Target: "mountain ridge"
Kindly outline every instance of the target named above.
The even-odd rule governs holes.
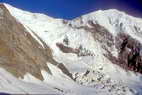
[[[142,43],[141,45],[142,40],[141,36],[142,32],[142,21],[134,17],[129,16],[124,13],[120,12],[116,10],[100,11],[95,12],[85,15],[73,20],[54,19],[54,18],[41,14],[37,13],[32,13],[28,12],[15,8],[10,5],[6,4],[1,4],[2,8],[6,6],[9,12],[9,14],[2,15],[1,23],[4,27],[0,27],[2,35],[0,35],[1,47],[0,58],[5,67],[6,63],[2,60],[4,60],[3,56],[9,57],[12,52],[12,56],[5,61],[15,58],[14,61],[9,61],[10,66],[7,65],[8,69],[2,66],[0,67],[7,71],[12,69],[14,69],[18,72],[12,75],[16,76],[15,82],[20,80],[22,92],[30,93],[34,93],[38,91],[32,90],[36,87],[29,86],[33,88],[31,89],[27,87],[21,83],[21,81],[38,85],[42,88],[46,89],[42,93],[49,93],[45,91],[47,89],[54,89],[54,93],[74,95],[85,95],[88,93],[91,95],[97,94],[98,95],[117,95],[121,94],[130,95],[135,95],[139,93],[141,95],[142,81],[142,69],[140,68],[142,64],[142,58],[141,51]],[[0,84],[2,91],[7,91]],[[19,49],[23,51],[17,51],[16,47],[21,48]],[[16,68],[17,64],[23,64],[17,68]],[[18,73],[25,73],[17,77]],[[21,56],[14,57],[17,53]],[[2,76],[5,71],[1,70]],[[12,77],[10,76],[5,77],[10,79]],[[4,52],[9,52],[6,56]],[[12,89],[8,92],[10,93],[12,91],[14,93]],[[16,65],[12,66],[12,62]],[[27,66],[34,63],[34,65]],[[36,63],[38,66],[34,67]],[[8,73],[12,73],[10,70]],[[39,89],[39,92],[43,90]],[[16,88],[13,90],[17,90]]]

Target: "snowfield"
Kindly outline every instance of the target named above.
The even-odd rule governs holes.
[[[52,75],[47,72],[43,70],[41,72],[44,79],[43,81],[36,78],[29,73],[26,74],[23,79],[21,78],[17,79],[5,70],[2,68],[0,68],[0,92],[4,92],[12,94],[36,94],[71,95],[142,95],[142,76],[140,73],[136,73],[132,71],[128,71],[113,63],[104,55],[107,51],[101,45],[107,45],[102,42],[101,44],[98,40],[94,40],[92,33],[87,31],[88,27],[90,30],[92,27],[88,22],[90,21],[95,24],[102,25],[114,38],[121,32],[127,34],[131,36],[135,39],[142,43],[142,19],[133,17],[114,9],[97,11],[80,17],[73,20],[65,21],[67,20],[53,18],[43,14],[35,13],[28,12],[20,9],[14,8],[12,5],[4,4],[15,19],[22,24],[33,37],[35,39],[44,47],[43,43],[39,39],[39,38],[43,40],[52,50],[54,59],[59,63],[63,63],[72,75],[74,79],[73,80],[68,76],[61,71],[57,66],[47,63],[47,65],[51,71]],[[109,47],[108,48],[115,57],[119,57],[118,56],[119,51],[118,51],[115,46]],[[57,42],[61,44],[65,47],[71,50],[69,53],[66,53],[57,46]],[[81,56],[81,54],[85,54],[87,52],[86,56]],[[106,39],[102,39],[103,41]]]

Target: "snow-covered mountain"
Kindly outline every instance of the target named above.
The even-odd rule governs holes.
[[[16,93],[19,94],[23,93],[28,94],[39,94],[72,95],[142,95],[142,49],[142,19],[133,17],[114,9],[93,12],[89,14],[82,16],[72,20],[66,20],[54,18],[47,16],[43,14],[29,12],[19,9],[7,4],[1,4],[0,7],[0,74],[0,92],[14,94]]]

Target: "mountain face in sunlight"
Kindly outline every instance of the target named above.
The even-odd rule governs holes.
[[[19,9],[7,4],[0,4],[0,33],[1,31],[0,40],[0,92],[12,94],[39,94],[72,95],[138,95],[142,95],[142,74],[142,19],[130,16],[123,12],[119,11],[115,9],[105,10],[99,10],[82,16],[72,20],[57,19],[52,17],[47,16],[43,14],[29,12]]]

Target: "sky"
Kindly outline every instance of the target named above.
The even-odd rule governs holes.
[[[142,19],[142,0],[0,0],[0,2],[2,2],[10,4],[18,8],[22,8],[21,9],[33,12],[43,13],[50,16],[58,18],[69,19],[73,19],[80,16],[94,11],[108,9],[117,9],[125,12],[129,14],[137,17],[141,17]]]

